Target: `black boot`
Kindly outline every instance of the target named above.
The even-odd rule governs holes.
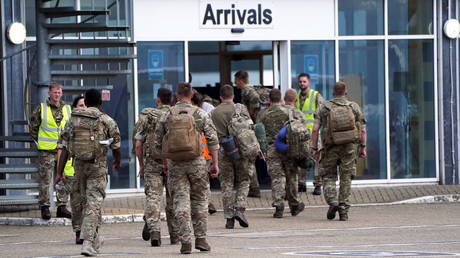
[[[67,211],[66,205],[60,205],[62,206],[58,206],[56,214],[56,217],[61,218],[66,218],[71,219],[72,215],[71,217],[71,213],[68,209]]]
[[[314,191],[311,193],[314,195],[321,195],[321,186],[315,186]]]
[[[284,208],[284,204],[282,204],[278,206],[275,206],[276,209],[274,214],[273,215],[274,218],[282,218],[283,216]]]
[[[217,212],[217,211],[213,203],[209,202],[208,207],[208,213],[211,215]]]
[[[260,198],[261,196],[260,189],[258,188],[250,188],[249,192],[248,193],[248,197]]]
[[[248,227],[249,225],[247,220],[244,215],[245,208],[237,208],[235,212],[234,217],[239,223],[241,227]]]
[[[49,220],[51,218],[51,214],[49,208],[49,206],[42,206],[41,209],[41,218],[45,220]]]
[[[340,221],[347,221],[348,219],[348,214],[346,213],[339,213],[339,217]]]
[[[306,192],[307,189],[305,184],[300,184],[299,182],[298,187],[298,192]]]
[[[336,205],[330,205],[327,213],[327,219],[329,220],[333,220],[336,216],[336,214],[338,210],[338,206]]]
[[[76,231],[75,234],[76,235],[76,239],[75,243],[78,245],[82,245],[84,240],[80,238],[81,231]]]
[[[234,228],[235,218],[227,218],[226,221],[225,228],[228,229],[232,229]]]
[[[148,226],[146,222],[145,221],[144,226],[142,232],[142,238],[145,242],[146,241],[150,240],[150,234]]]
[[[290,209],[291,213],[292,216],[296,216],[304,210],[305,206],[305,205],[303,202],[301,203],[300,204],[296,206],[292,206]]]
[[[156,231],[155,231],[150,235],[151,241],[151,246],[157,246],[157,247],[161,246],[161,236],[160,232]]]

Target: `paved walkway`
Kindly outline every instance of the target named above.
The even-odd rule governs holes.
[[[357,186],[352,189],[350,200],[352,204],[390,203],[398,202],[420,197],[437,196],[446,196],[451,195],[458,196],[454,199],[458,200],[460,195],[460,185],[414,185],[412,186],[382,186],[378,187],[372,186]],[[104,204],[104,215],[131,215],[143,213],[144,197],[140,194],[134,194],[130,196],[117,197],[116,195],[109,195]],[[260,198],[248,198],[248,209],[267,208],[271,208],[271,190],[263,190]],[[307,193],[300,193],[301,198],[307,206],[321,206],[326,205],[323,196],[316,196],[311,194],[312,187],[310,187]],[[40,218],[40,211],[36,209],[26,211],[16,212],[0,213],[0,217],[7,218]],[[222,210],[221,195],[219,191],[213,191],[211,199],[218,210]],[[51,214],[54,216],[54,212]]]

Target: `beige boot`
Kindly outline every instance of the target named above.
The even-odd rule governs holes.
[[[81,254],[85,256],[96,256],[97,254],[93,246],[93,242],[92,242],[88,240],[84,240],[83,245],[81,250]]]

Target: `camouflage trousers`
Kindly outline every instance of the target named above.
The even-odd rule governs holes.
[[[65,196],[65,199],[68,199],[68,196],[70,196],[70,203],[72,214],[72,227],[74,232],[81,230],[82,216],[82,199],[80,195],[78,190],[79,186],[78,182],[76,182],[76,170],[74,176],[64,176],[63,181],[65,187],[59,190],[56,190],[57,194],[61,196]]]
[[[323,184],[323,180],[321,175],[320,177],[320,171],[319,164],[316,160],[313,168],[304,169],[302,168],[298,168],[297,172],[298,178],[298,183],[301,184],[306,184],[308,173],[313,173],[313,185],[316,186],[322,186]]]
[[[39,183],[39,192],[38,197],[40,206],[50,206],[50,197],[53,193],[50,193],[50,183],[54,183],[53,179],[56,172],[56,152],[52,151],[39,151],[38,163],[39,163],[38,175]],[[68,200],[68,195],[63,191],[56,193],[56,200],[57,198],[56,206],[66,205]],[[64,192],[64,195],[61,194]]]
[[[161,175],[163,168],[163,163],[151,162],[146,162],[144,177],[144,190],[146,197],[145,202],[144,215],[145,215],[147,224],[151,233],[155,231],[160,232],[161,219],[160,218],[163,195],[163,191],[165,184],[165,176]],[[170,236],[175,237],[178,235],[178,230],[177,226],[174,222],[174,215],[172,198],[168,191],[166,191],[166,205],[165,209],[166,213],[168,228]]]
[[[192,224],[194,232],[195,238],[206,238],[208,214],[208,196],[209,182],[207,170],[205,166],[206,162],[202,156],[193,160],[181,161],[168,161],[168,188],[172,193],[175,218],[176,222],[179,227],[179,240],[183,243],[191,243],[191,229],[190,225]]]
[[[235,209],[242,208],[246,208],[247,204],[247,197],[249,190],[249,173],[250,161],[246,159],[234,160],[229,159],[221,150],[219,155],[219,179],[221,187],[224,213],[224,218],[233,218]]]
[[[249,169],[250,185],[250,189],[259,189],[260,187],[259,185],[257,173],[255,164],[255,160],[251,160],[249,163]]]
[[[272,144],[268,147],[267,164],[268,168],[268,172],[271,178],[272,196],[273,201],[272,206],[277,207],[284,204],[285,196],[288,201],[290,207],[297,206],[301,203],[301,201],[298,195],[297,182],[297,165],[292,160],[288,159],[277,151],[274,144]]]
[[[83,208],[83,217],[81,229],[81,238],[85,240],[92,241],[96,238],[100,227],[102,223],[102,207],[105,196],[105,191],[107,183],[107,168],[106,161],[94,163],[76,160],[74,162],[75,171],[79,171],[75,174],[77,185],[73,188],[81,198],[81,204]]]
[[[326,148],[322,154],[320,161],[322,169],[324,185],[323,184],[324,198],[329,205],[339,205],[339,213],[347,213],[350,207],[349,198],[351,190],[351,178],[356,172],[356,149],[355,144],[350,143],[350,144],[331,146]],[[340,185],[338,197],[337,198],[336,182],[338,178],[338,174],[340,174]]]

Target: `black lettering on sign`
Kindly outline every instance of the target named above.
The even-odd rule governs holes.
[[[213,25],[216,25],[216,21],[214,15],[211,4],[207,4],[207,5],[203,21],[203,25],[207,25],[206,24],[209,19],[211,21]]]
[[[212,23],[212,25],[242,25],[240,26],[249,25],[270,25],[273,21],[273,13],[271,9],[264,9],[262,4],[257,4],[257,9],[238,9],[236,4],[231,4],[231,8],[227,9],[216,9],[214,10],[211,3],[207,3],[203,19],[202,25],[208,25],[208,23]]]

